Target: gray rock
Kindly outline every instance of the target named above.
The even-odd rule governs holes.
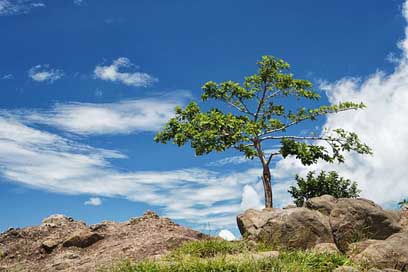
[[[385,239],[391,235],[400,231],[401,227],[398,222],[397,218],[392,214],[384,210],[373,202],[365,199],[353,199],[341,198],[343,199],[338,199],[336,204],[332,210],[329,218],[334,237],[336,244],[341,251],[344,252],[348,250],[348,245],[351,243],[369,239]]]
[[[78,231],[74,233],[68,238],[68,239],[63,242],[62,246],[65,247],[74,247],[85,248],[90,246],[98,241],[103,239],[104,237],[100,234],[89,231]]]
[[[328,217],[317,211],[311,210],[304,208],[293,208],[291,209],[263,209],[262,211],[251,209],[246,211],[242,214],[238,215],[237,220],[238,226],[241,233],[244,238],[251,240],[259,241],[279,249],[309,249],[320,243],[333,243],[333,238],[330,227]]]
[[[54,227],[63,225],[67,224],[71,222],[74,222],[73,218],[60,214],[54,214],[56,215],[52,215],[44,219],[43,218],[42,224]]]
[[[316,210],[317,210],[326,215],[329,215],[336,204],[337,200],[336,198],[330,195],[322,195],[324,196],[316,197],[307,200],[304,204],[305,207],[309,209]]]
[[[349,266],[341,266],[332,271],[335,272],[359,272],[359,270],[353,267]]]
[[[318,253],[340,253],[340,252],[337,247],[334,243],[320,243],[316,245],[312,250]]]
[[[387,268],[400,269],[404,269],[408,267],[408,232],[401,232],[392,235],[385,240],[379,240],[371,243],[363,250],[359,252],[353,252],[350,256],[354,261],[361,262],[368,262],[376,267],[383,269]]]
[[[47,253],[51,253],[60,243],[61,242],[55,239],[47,239],[41,243],[41,248]]]

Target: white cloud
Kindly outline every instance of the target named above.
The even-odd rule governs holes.
[[[3,75],[2,78],[4,80],[10,80],[14,78],[13,74],[5,74],[7,75]]]
[[[243,189],[242,196],[241,205],[240,207],[242,211],[253,208],[256,209],[261,209],[265,206],[262,205],[262,199],[259,195],[251,185],[245,185]]]
[[[57,104],[52,110],[46,111],[25,110],[25,111],[14,112],[14,115],[20,116],[20,119],[26,122],[33,123],[45,124],[80,135],[122,134],[147,131],[152,132],[159,130],[170,118],[174,116],[174,110],[176,106],[184,103],[189,94],[177,92],[173,97],[164,96],[155,98],[147,98],[123,101],[112,103],[99,104],[85,103],[79,103]]]
[[[273,189],[280,190],[279,196],[287,200],[289,199],[283,190],[287,188],[293,181],[294,174],[299,173],[305,174],[309,170],[336,170],[342,175],[358,182],[359,186],[362,190],[362,195],[384,205],[392,205],[407,196],[408,190],[407,178],[408,174],[408,140],[408,36],[399,43],[402,54],[393,73],[388,75],[383,72],[379,71],[366,78],[344,78],[332,83],[323,83],[321,87],[325,90],[331,103],[336,103],[349,100],[358,102],[362,101],[367,105],[366,109],[356,112],[350,112],[329,116],[324,126],[326,128],[343,128],[357,133],[361,139],[372,147],[374,156],[364,156],[353,153],[347,155],[345,164],[330,165],[323,163],[310,167],[302,167],[293,157],[279,162],[272,172],[280,183]],[[404,15],[408,21],[408,2],[406,2],[403,9]]]
[[[67,194],[84,194],[97,195],[101,197],[121,197],[155,206],[161,207],[165,215],[177,219],[183,219],[197,226],[208,224],[215,228],[235,226],[235,216],[240,210],[239,199],[244,186],[256,183],[259,169],[250,169],[245,171],[233,173],[219,173],[200,168],[184,169],[169,171],[120,171],[111,165],[110,160],[127,158],[125,155],[113,150],[107,150],[93,147],[79,143],[46,131],[41,131],[19,121],[19,117],[10,112],[1,111],[0,116],[0,174],[8,180],[29,186],[49,191]]]
[[[97,78],[108,81],[119,82],[129,86],[140,87],[146,87],[152,84],[158,80],[147,73],[137,72],[130,73],[126,72],[120,72],[121,68],[129,68],[133,66],[129,59],[124,57],[121,57],[115,60],[114,60],[112,64],[107,66],[96,66],[94,73]]]
[[[63,74],[62,70],[57,69],[53,69],[47,64],[43,65],[38,65],[31,68],[28,72],[29,77],[33,80],[39,82],[44,82],[53,83],[53,82],[62,78],[64,74]]]
[[[220,166],[231,165],[235,165],[247,163],[251,160],[248,159],[244,156],[230,156],[232,157],[227,157],[223,159],[215,161],[208,164],[210,166]]]
[[[85,4],[85,1],[83,0],[75,0],[72,2],[76,5],[81,6]]]
[[[37,2],[29,0],[0,0],[0,16],[8,16],[22,14],[27,13],[33,8],[41,7],[45,7],[45,4],[41,2]]]
[[[98,206],[102,205],[102,199],[98,197],[91,197],[90,199],[84,202],[85,205]]]
[[[236,240],[236,238],[234,234],[231,231],[224,229],[219,232],[218,236],[225,240],[230,241]]]

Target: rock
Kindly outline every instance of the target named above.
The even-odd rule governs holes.
[[[90,246],[98,241],[103,239],[104,237],[97,233],[95,233],[88,231],[78,231],[71,235],[71,237],[64,241],[62,245],[64,247],[74,247],[85,248]]]
[[[392,235],[385,240],[380,240],[373,242],[360,252],[354,254],[350,256],[354,261],[361,262],[368,262],[376,267],[383,269],[385,268],[402,269],[408,268],[408,232],[401,232]]]
[[[369,246],[378,242],[380,240],[368,239],[370,240],[366,240],[350,244],[348,249],[347,254],[349,256],[356,255],[360,253],[366,249]]]
[[[336,244],[342,252],[346,252],[350,243],[368,239],[385,239],[391,235],[400,231],[401,227],[398,223],[398,221],[394,215],[385,211],[382,208],[371,201],[363,199],[351,199],[344,198],[336,200],[337,202],[330,214],[330,223]]]
[[[44,219],[43,218],[42,224],[47,226],[47,225],[52,227],[55,226],[59,226],[67,224],[74,221],[73,218],[60,214],[54,214],[56,215],[52,215]]]
[[[328,217],[317,211],[311,210],[304,208],[294,208],[290,209],[265,209],[261,211],[253,209],[247,210],[242,214],[238,215],[237,220],[238,226],[241,233],[244,238],[251,240],[259,241],[275,247],[279,249],[304,249],[313,248],[316,244],[323,243],[333,243],[333,238],[330,227]]]
[[[338,253],[340,252],[337,247],[334,243],[320,243],[315,246],[312,250],[318,253]]]
[[[404,230],[408,231],[408,205],[404,205],[401,209],[400,214],[399,223]]]
[[[282,208],[285,209],[290,209],[298,207],[294,204],[290,204]]]
[[[50,253],[61,243],[57,240],[53,239],[47,239],[41,243],[41,247],[46,253]]]
[[[307,209],[317,210],[326,215],[329,215],[336,204],[337,200],[336,198],[330,195],[322,195],[324,196],[316,197],[307,200],[304,205]]]
[[[359,270],[353,267],[344,265],[344,266],[337,267],[334,271],[333,269],[333,272],[359,272]]]
[[[146,219],[159,219],[159,218],[158,214],[153,211],[149,210],[148,210],[143,214],[143,218]]]

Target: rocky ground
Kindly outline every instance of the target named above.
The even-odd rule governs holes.
[[[89,226],[84,223],[62,215],[54,215],[44,219],[42,225],[20,229],[10,229],[0,235],[0,271],[95,271],[96,267],[110,264],[128,258],[134,260],[138,260],[157,255],[162,255],[185,241],[204,239],[208,237],[203,234],[176,224],[167,218],[160,218],[153,212],[148,211],[140,218],[133,218],[127,222],[120,223],[110,222],[103,222],[99,224]]]
[[[408,271],[408,206],[403,207],[400,211],[392,211],[386,210],[369,200],[360,198],[356,199],[341,198],[337,199],[328,195],[309,199],[303,207],[289,207],[285,209],[269,209],[257,210],[251,209],[238,216],[237,221],[242,235],[250,240],[260,241],[280,249],[300,249],[304,250],[311,249],[321,251],[340,252],[356,262],[367,262],[383,269],[398,269],[398,271]]]

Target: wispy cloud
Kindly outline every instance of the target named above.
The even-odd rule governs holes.
[[[159,130],[174,114],[174,110],[177,105],[184,104],[186,99],[190,94],[177,92],[176,96],[172,97],[145,98],[139,99],[122,101],[114,103],[97,104],[89,103],[78,103],[56,104],[52,110],[29,110],[13,111],[14,116],[19,117],[22,122],[29,123],[45,124],[73,133],[83,135],[122,134],[138,132],[153,132]]]
[[[48,64],[43,64],[45,65],[37,65],[31,68],[28,72],[29,77],[33,80],[39,82],[43,82],[52,83],[57,80],[61,79],[64,75],[62,70],[56,69],[51,68]]]
[[[78,6],[81,6],[85,4],[85,0],[73,0],[73,3]]]
[[[120,68],[130,68],[134,66],[129,59],[124,57],[121,57],[113,61],[112,65],[102,66],[96,66],[94,73],[96,77],[103,80],[115,82],[119,82],[129,86],[140,87],[146,87],[152,84],[158,80],[150,75],[146,73],[140,72],[122,72]]]
[[[209,224],[214,228],[223,227],[233,227],[235,223],[235,216],[241,209],[241,194],[245,185],[258,183],[259,169],[250,169],[239,172],[221,173],[201,168],[180,169],[169,171],[127,171],[119,170],[112,166],[110,160],[125,159],[126,155],[116,151],[97,148],[74,141],[55,134],[37,129],[26,123],[22,123],[19,116],[12,112],[1,111],[0,116],[0,174],[8,180],[49,191],[70,194],[88,194],[103,197],[122,197],[132,201],[141,202],[162,208],[164,214],[175,219],[183,219],[197,226]]]
[[[41,7],[45,7],[44,3],[39,1],[25,0],[0,0],[0,16],[8,16],[21,14],[28,13],[31,9]]]
[[[103,205],[102,204],[102,199],[98,197],[91,197],[90,199],[84,202],[84,205],[97,206]]]
[[[7,75],[3,75],[1,78],[1,79],[6,80],[10,80],[14,78],[13,74],[5,74]]]

